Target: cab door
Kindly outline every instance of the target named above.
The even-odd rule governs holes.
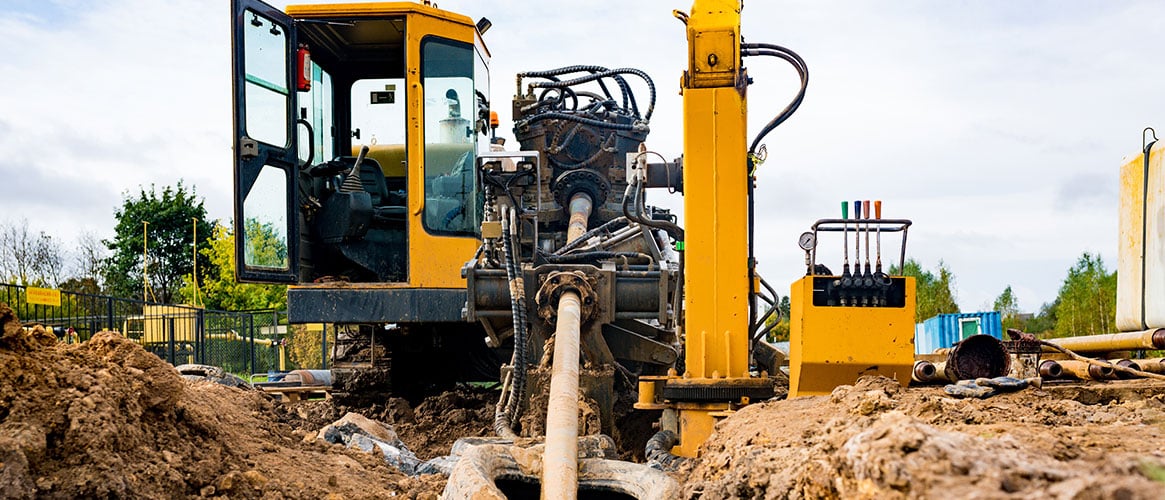
[[[297,46],[293,21],[288,15],[258,0],[232,0],[233,24],[232,37],[233,59],[234,148],[234,231],[237,281],[263,283],[292,283],[296,281],[299,237],[297,173],[298,160],[295,127],[296,91],[293,74],[297,63],[292,49]]]

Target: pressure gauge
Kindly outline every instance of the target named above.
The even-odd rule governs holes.
[[[806,232],[799,236],[798,244],[801,248],[806,251],[811,251],[816,245],[816,235],[812,232]]]

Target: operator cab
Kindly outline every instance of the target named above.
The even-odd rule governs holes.
[[[488,150],[488,54],[473,23],[468,18],[416,3],[289,6],[286,14],[257,0],[234,0],[235,214],[237,276],[240,281],[299,283],[336,281],[431,286],[457,282],[460,265],[477,247],[482,201],[473,172],[478,150]],[[415,262],[412,256],[434,257],[432,262]]]

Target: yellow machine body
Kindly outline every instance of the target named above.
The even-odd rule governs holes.
[[[712,432],[715,423],[750,401],[748,395],[758,388],[772,390],[768,379],[752,378],[749,373],[749,317],[748,190],[747,137],[746,74],[741,65],[740,0],[696,0],[689,15],[676,14],[687,26],[689,64],[682,81],[684,136],[684,198],[685,214],[684,331],[686,372],[673,377],[641,377],[641,391],[647,392],[636,408],[665,410],[664,427],[675,427],[680,441],[671,451],[681,456],[693,457]]]
[[[387,179],[397,178],[407,181],[408,201],[408,264],[407,281],[394,283],[354,285],[371,288],[465,288],[465,281],[460,272],[461,265],[471,256],[480,244],[479,238],[434,234],[425,228],[422,219],[426,175],[433,176],[439,168],[445,174],[457,157],[469,149],[457,149],[445,144],[426,144],[421,66],[421,41],[427,37],[437,37],[477,45],[479,51],[489,54],[477,36],[473,20],[467,16],[416,2],[374,2],[365,4],[288,5],[286,12],[293,18],[299,20],[338,18],[401,18],[407,28],[398,43],[405,47],[405,89],[399,89],[406,97],[407,133],[406,144],[371,144],[369,157],[378,161]],[[351,154],[357,155],[360,147],[353,144]],[[333,285],[298,285],[305,287],[322,286],[326,288]],[[409,165],[413,166],[410,172],[406,170]]]
[[[827,305],[815,300],[815,283],[838,277],[806,276],[792,284],[790,295],[790,351],[789,358],[790,378],[789,397],[830,394],[838,385],[852,384],[863,375],[880,375],[895,379],[904,387],[910,382],[914,358],[915,307],[916,302],[914,277],[892,277],[902,281],[903,299],[899,306],[881,307],[862,307]]]

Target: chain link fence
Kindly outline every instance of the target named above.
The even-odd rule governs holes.
[[[30,303],[29,287],[0,283],[0,303],[7,303],[25,325],[41,324],[65,343],[84,342],[100,331],[115,331],[174,365],[194,363],[217,366],[245,378],[301,368],[318,369],[327,367],[328,328],[318,325],[295,325],[289,330],[286,311],[220,311],[185,305],[165,304],[100,295],[59,291],[59,306]],[[311,348],[290,350],[289,338],[301,345],[321,346],[318,350]],[[33,288],[33,302],[44,302],[37,298],[43,290]],[[49,297],[55,297],[55,289]]]

